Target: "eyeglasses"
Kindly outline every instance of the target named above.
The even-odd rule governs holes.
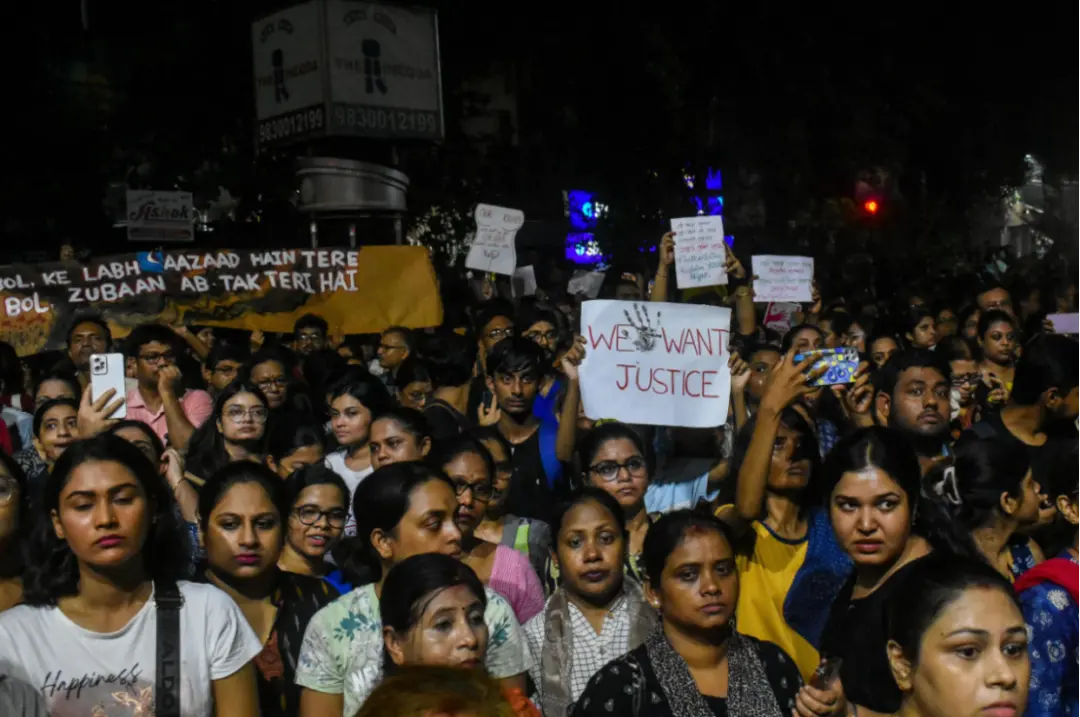
[[[323,340],[323,335],[319,332],[304,332],[306,333],[301,333],[297,336],[297,340],[302,343],[315,343]]]
[[[524,337],[534,342],[538,343],[542,342],[551,344],[556,342],[558,338],[558,333],[555,331],[540,332],[542,331],[531,331],[524,334]]]
[[[261,390],[265,391],[271,388],[277,387],[278,388],[285,388],[288,384],[288,380],[284,376],[280,377],[272,378],[256,382],[256,384]]]
[[[3,477],[0,480],[0,505],[8,504],[16,495],[18,491],[18,484],[14,479]]]
[[[617,478],[621,470],[625,468],[628,474],[632,477],[639,477],[645,474],[647,470],[647,464],[644,458],[637,456],[633,456],[623,463],[611,460],[599,462],[589,467],[589,470],[599,475],[601,479],[608,482],[613,481]]]
[[[980,383],[982,376],[980,372],[970,372],[972,373],[956,374],[951,377],[951,386],[958,388],[967,385],[974,385]]]
[[[486,501],[490,499],[493,493],[492,485],[488,484],[471,484],[462,480],[452,480],[456,496],[462,496],[467,490],[471,491],[474,498],[481,501]]]
[[[234,422],[238,422],[244,418],[249,417],[255,422],[260,423],[265,422],[268,416],[268,410],[264,407],[259,406],[248,409],[238,406],[232,406],[224,412],[225,416]]]
[[[139,358],[149,365],[154,366],[164,361],[171,363],[175,362],[176,356],[174,352],[168,351],[169,352],[141,354]]]
[[[342,508],[336,508],[328,510],[323,510],[317,505],[306,504],[298,507],[293,511],[299,521],[306,526],[311,526],[316,525],[324,516],[331,528],[343,528],[347,518],[347,511]]]
[[[488,338],[493,341],[498,341],[512,336],[513,332],[513,328],[505,328],[503,329],[492,329],[487,334]]]

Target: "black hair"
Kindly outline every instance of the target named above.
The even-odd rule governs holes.
[[[179,338],[173,330],[162,324],[149,323],[140,325],[134,328],[124,341],[124,355],[129,358],[138,358],[141,348],[150,343],[162,343],[175,353],[179,354],[180,343]]]
[[[458,334],[448,328],[440,328],[423,340],[418,352],[419,357],[426,363],[434,388],[465,385],[471,381],[478,351],[477,342],[472,338]]]
[[[114,435],[118,435],[119,431],[130,428],[137,429],[143,433],[151,444],[156,454],[160,458],[164,454],[165,450],[164,444],[159,436],[154,432],[152,428],[143,421],[128,419],[122,419],[109,427],[106,432]]]
[[[371,413],[373,418],[390,410],[395,404],[384,384],[379,379],[366,372],[349,372],[342,378],[329,387],[330,403],[340,397],[347,395],[357,400]]]
[[[976,304],[967,304],[957,314],[957,332],[962,335],[966,324],[968,320],[972,315],[982,311]]]
[[[474,313],[473,331],[479,340],[484,338],[483,333],[486,326],[494,319],[498,317],[503,317],[509,319],[512,325],[514,321],[514,313],[512,305],[503,299],[496,298],[483,302]]]
[[[6,554],[10,559],[7,566],[8,570],[0,573],[0,578],[9,578],[21,575],[25,567],[24,553],[31,526],[31,508],[30,491],[25,474],[20,465],[9,455],[0,450],[0,463],[5,471],[14,481],[19,492],[17,505],[18,517],[18,524],[10,544],[6,547],[10,552]]]
[[[323,463],[317,463],[295,470],[284,482],[285,504],[290,512],[294,508],[299,497],[306,488],[317,485],[331,485],[337,488],[342,496],[343,504],[347,510],[350,499],[350,492],[348,486],[340,476]]]
[[[594,463],[596,455],[604,444],[613,440],[625,440],[630,441],[641,456],[646,459],[650,478],[653,474],[655,467],[654,455],[648,449],[640,434],[632,426],[619,422],[613,421],[601,423],[585,433],[578,445],[578,455],[581,469],[585,474]]]
[[[436,442],[427,459],[428,463],[436,470],[444,472],[444,466],[462,455],[476,455],[482,459],[488,474],[488,483],[493,482],[496,471],[494,460],[490,452],[479,439],[468,434],[459,434]]]
[[[872,353],[872,345],[877,341],[883,339],[891,339],[896,345],[899,352],[905,348],[905,343],[902,338],[897,335],[891,328],[885,325],[876,327],[876,330],[868,335],[866,341],[867,354]]]
[[[213,510],[233,486],[242,484],[255,483],[263,488],[272,504],[278,512],[280,519],[284,522],[292,509],[287,499],[284,481],[276,474],[264,465],[251,461],[236,461],[226,465],[207,478],[198,494],[198,518],[200,528],[205,536],[208,531],[208,521]]]
[[[433,481],[442,481],[453,490],[449,479],[441,472],[419,462],[402,462],[379,468],[364,479],[355,490],[352,500],[352,507],[356,525],[356,537],[340,541],[333,552],[335,563],[339,565],[347,581],[354,586],[377,582],[381,576],[382,561],[371,542],[371,533],[377,529],[390,532],[395,530],[408,510],[413,490]]]
[[[275,461],[279,462],[301,448],[314,445],[325,446],[325,433],[324,428],[307,416],[290,413],[282,417],[280,421],[275,424],[269,434],[266,444],[267,452]]]
[[[106,349],[110,346],[112,340],[111,331],[106,321],[100,315],[92,314],[75,315],[70,324],[66,336],[66,345],[70,350],[73,333],[79,325],[88,323],[96,325],[103,330],[106,338]]]
[[[78,467],[87,462],[111,462],[120,464],[137,479],[147,497],[148,510],[146,540],[140,552],[150,578],[155,581],[174,581],[185,577],[193,547],[174,510],[175,503],[167,484],[160,477],[158,470],[136,447],[114,435],[103,434],[90,439],[75,442],[64,451],[45,480],[29,546],[27,567],[23,579],[23,599],[27,605],[54,606],[60,597],[78,594],[80,576],[78,563],[67,542],[56,536],[50,516],[51,512],[59,509],[59,495]]]
[[[1045,392],[1054,387],[1063,398],[1077,385],[1080,372],[1080,347],[1076,340],[1059,334],[1043,334],[1035,337],[1026,343],[1015,369],[1013,387],[1010,396],[1011,402],[1025,406],[1036,405]]]
[[[490,351],[486,360],[486,372],[488,377],[494,377],[499,374],[513,374],[518,373],[539,379],[546,371],[544,350],[531,340],[516,336],[512,336],[501,340]]]
[[[959,560],[952,556],[932,554],[915,562],[904,578],[903,599],[892,600],[887,608],[887,639],[899,645],[905,657],[915,666],[918,662],[922,639],[931,626],[949,606],[970,589],[988,589],[1002,591],[1016,607],[1018,614],[1022,615],[1012,587],[998,572],[985,563],[972,560]]]
[[[948,361],[936,352],[920,348],[912,348],[901,351],[892,357],[874,376],[874,387],[875,393],[886,393],[893,397],[899,379],[903,372],[912,368],[931,368],[940,372],[947,384],[951,378],[951,372]]]
[[[978,338],[982,339],[993,324],[998,323],[1006,323],[1015,330],[1017,329],[1017,323],[1015,318],[1006,312],[999,309],[992,309],[981,314],[978,324]]]
[[[280,364],[287,379],[295,364],[295,361],[292,353],[280,347],[275,347],[271,346],[262,348],[250,355],[243,370],[243,375],[249,378],[252,370],[260,364],[273,361]]]
[[[800,499],[803,506],[808,507],[816,502],[819,497],[816,493],[821,466],[820,449],[814,428],[807,420],[805,416],[793,407],[789,407],[780,412],[780,424],[801,435],[801,441],[798,453],[792,456],[792,460],[806,458],[810,463],[810,480]],[[736,436],[730,462],[729,479],[722,483],[717,505],[725,505],[734,503],[738,475],[747,454],[756,424],[757,416],[753,415]]]
[[[348,361],[333,349],[325,348],[310,353],[301,361],[301,373],[318,400],[323,400],[328,386],[349,367]]]
[[[394,406],[374,416],[372,422],[372,426],[376,421],[385,420],[395,422],[407,433],[415,438],[419,444],[426,438],[431,439],[431,430],[423,413],[415,409],[398,406]]]
[[[395,377],[395,381],[402,391],[410,384],[416,382],[433,383],[427,364],[423,361],[410,355],[410,357],[404,360],[399,367]]]
[[[1011,442],[965,436],[956,444],[951,463],[937,466],[924,478],[924,484],[940,496],[939,501],[949,512],[953,520],[969,537],[972,531],[988,524],[1001,510],[1001,498],[1004,493],[1015,499],[1022,496],[1022,484],[1031,467],[1027,451]]]
[[[211,415],[192,433],[189,443],[186,463],[189,471],[193,474],[204,479],[215,473],[232,461],[226,449],[224,437],[217,425],[222,416],[226,402],[238,395],[248,393],[256,396],[265,408],[268,408],[267,399],[261,390],[252,382],[238,378],[223,389],[215,399]],[[259,452],[266,443],[265,427],[264,434],[259,443]]]
[[[761,352],[767,352],[776,353],[782,358],[784,354],[778,346],[767,342],[756,341],[746,342],[742,348],[737,350],[740,356],[743,360],[748,362],[752,361],[754,355]]]
[[[0,392],[13,396],[24,392],[24,381],[21,363],[14,347],[5,341],[0,341]]]
[[[417,343],[416,332],[409,328],[399,325],[395,325],[387,328],[381,332],[380,337],[390,334],[397,334],[401,336],[404,343],[409,352],[410,356],[415,352]]]
[[[950,362],[964,360],[974,360],[978,353],[977,348],[968,340],[959,335],[945,336],[937,345],[935,352],[940,354],[943,359]]]
[[[459,586],[465,586],[486,610],[487,598],[484,586],[473,570],[466,564],[449,556],[437,553],[413,555],[396,565],[388,572],[379,601],[379,608],[382,625],[391,628],[400,635],[406,633],[418,623],[427,607],[438,594],[447,589]],[[384,666],[392,670],[394,666],[388,654],[384,654]]]
[[[903,312],[901,316],[903,322],[901,326],[902,331],[906,337],[908,333],[913,336],[916,328],[925,318],[929,318],[936,323],[936,316],[935,312],[925,305],[911,306]]]
[[[1061,495],[1070,496],[1075,500],[1080,490],[1077,480],[1077,476],[1080,472],[1080,458],[1078,458],[1078,436],[1074,433],[1071,437],[1049,443],[1042,449],[1054,451],[1050,470],[1046,470],[1041,478],[1040,487],[1052,502]]]
[[[659,588],[661,578],[666,561],[682,542],[687,532],[691,530],[718,533],[734,549],[735,544],[727,525],[709,512],[687,509],[683,509],[666,513],[650,526],[645,538],[641,559],[645,573],[645,578],[654,589]]]
[[[328,323],[322,318],[314,314],[309,313],[302,316],[295,322],[293,332],[294,337],[299,335],[300,331],[307,328],[314,328],[320,330],[324,336],[328,334],[329,330]]]
[[[562,340],[562,324],[556,310],[538,302],[532,302],[521,306],[515,320],[515,332],[521,336],[532,326],[543,321],[550,324],[558,335],[557,344]]]
[[[39,378],[34,387],[34,396],[35,402],[40,388],[43,383],[51,381],[58,381],[67,384],[72,391],[75,398],[81,398],[83,390],[77,378],[72,373],[64,371],[53,370]]]
[[[512,459],[513,453],[513,447],[510,443],[498,428],[498,426],[482,426],[473,428],[468,434],[481,441],[493,441],[501,445],[505,451],[508,458]]]
[[[823,321],[829,321],[832,333],[838,336],[842,336],[855,321],[854,317],[847,311],[835,309],[824,314],[821,319]]]
[[[618,528],[626,539],[627,529],[625,522],[625,512],[613,496],[602,489],[592,486],[587,486],[574,491],[566,500],[557,504],[552,514],[553,519],[550,525],[553,546],[555,550],[558,544],[558,536],[567,515],[574,507],[590,502],[596,503],[612,515]]]
[[[63,398],[49,400],[40,405],[35,411],[33,417],[33,436],[40,438],[40,434],[45,415],[54,408],[61,406],[67,406],[73,409],[77,414],[79,407],[79,402],[74,399]]]
[[[212,372],[221,361],[233,361],[243,366],[248,362],[251,356],[250,350],[244,346],[226,342],[217,341],[209,353],[204,363],[206,369]]]
[[[781,353],[786,354],[790,351],[794,343],[796,335],[805,330],[811,330],[817,333],[824,340],[824,332],[818,326],[811,324],[803,323],[791,328],[784,336],[781,343]]]

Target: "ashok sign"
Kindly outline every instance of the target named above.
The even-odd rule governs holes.
[[[318,136],[352,136],[380,139],[442,139],[443,125],[437,19],[434,9],[342,0],[309,0],[260,19],[251,26],[258,144],[261,148],[290,143]]]

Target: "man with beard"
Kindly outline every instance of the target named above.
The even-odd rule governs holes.
[[[329,328],[327,322],[320,317],[313,314],[307,314],[299,318],[294,325],[293,350],[301,356],[306,356],[314,352],[321,350],[327,346],[327,339]]]
[[[84,389],[90,383],[89,367],[91,354],[107,353],[111,345],[111,334],[108,326],[103,319],[93,316],[87,316],[75,319],[67,338],[68,357],[73,366],[81,387]]]
[[[546,358],[542,349],[535,342],[519,337],[511,337],[497,343],[488,355],[486,384],[494,399],[498,412],[497,429],[513,448],[513,471],[505,504],[507,512],[519,516],[549,522],[554,497],[569,490],[562,465],[572,458],[576,437],[576,420],[580,398],[577,368],[584,356],[584,339],[579,338],[561,360],[561,367],[568,381],[559,420],[541,420],[535,416],[533,410]]]
[[[924,475],[935,461],[947,453],[950,436],[950,369],[942,358],[927,350],[913,349],[892,356],[875,378],[875,407],[879,421],[907,436],[916,452]]]
[[[1023,346],[1023,351],[1015,369],[1013,389],[1006,404],[999,412],[989,413],[961,436],[961,442],[973,437],[1004,441],[1028,452],[1034,479],[1042,485],[1048,485],[1059,453],[1068,442],[1076,440],[1076,428],[1072,425],[1078,415],[1078,374],[1080,370],[1080,347],[1075,340],[1061,335],[1038,335]]]

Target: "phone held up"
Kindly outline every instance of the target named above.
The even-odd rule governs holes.
[[[123,354],[117,353],[108,354],[91,354],[90,362],[91,400],[96,401],[111,388],[116,392],[109,402],[126,397],[126,381],[125,360]],[[127,418],[126,401],[108,418],[121,419]]]
[[[811,676],[810,685],[816,689],[821,690],[827,689],[831,683],[838,679],[842,663],[842,659],[837,657],[824,658]]]
[[[857,349],[849,347],[832,349],[817,349],[796,354],[794,358],[795,363],[800,363],[808,358],[814,360],[808,372],[823,366],[825,367],[824,372],[810,384],[816,386],[827,386],[854,383],[854,376],[860,361]]]

